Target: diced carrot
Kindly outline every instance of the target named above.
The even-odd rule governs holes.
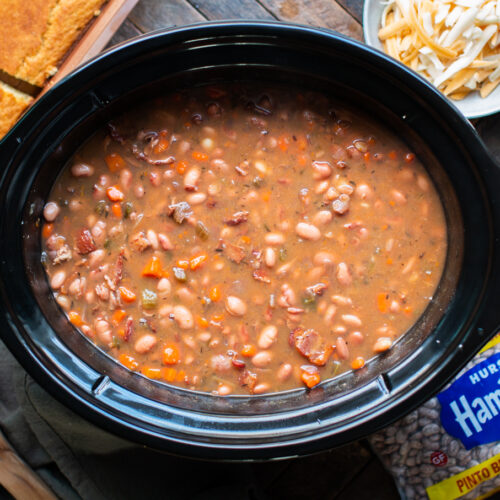
[[[47,223],[43,225],[42,232],[42,237],[45,239],[49,238],[53,233],[54,229],[54,224],[52,223]]]
[[[209,292],[209,297],[213,302],[217,302],[221,300],[222,296],[221,287],[218,285],[214,285]]]
[[[414,161],[415,157],[415,154],[411,153],[407,153],[409,154],[406,154],[404,159],[406,163],[410,163]]]
[[[209,325],[209,323],[207,319],[203,317],[199,316],[198,315],[196,319],[198,324],[201,328],[207,328]]]
[[[269,201],[271,197],[271,191],[269,190],[263,192],[261,197],[264,202],[269,202]]]
[[[219,323],[223,321],[225,317],[224,314],[216,314],[212,316],[211,320],[216,323]]]
[[[124,199],[124,195],[122,191],[116,186],[111,186],[106,189],[106,192],[109,199],[114,202],[123,201]]]
[[[131,303],[135,301],[137,297],[135,293],[129,289],[123,286],[119,288],[120,296],[123,301],[127,303]]]
[[[414,309],[410,306],[406,306],[403,310],[403,312],[409,316],[412,314],[413,310]]]
[[[240,236],[242,237],[240,238],[243,243],[249,245],[251,242],[251,238],[245,235],[244,236]]]
[[[111,210],[114,216],[118,218],[122,218],[123,214],[121,204],[119,203],[113,203],[111,207]]]
[[[126,367],[131,370],[135,370],[139,367],[139,363],[133,356],[126,354],[120,354],[119,359],[120,363]]]
[[[371,156],[370,152],[365,152],[363,156],[363,157],[365,161],[365,162],[369,162],[371,158]]]
[[[351,364],[352,369],[355,370],[361,369],[365,364],[365,361],[363,357],[359,356],[354,359]]]
[[[183,175],[187,169],[188,167],[188,163],[185,161],[178,161],[176,165],[176,170],[178,174]]]
[[[257,353],[256,348],[254,345],[250,344],[245,344],[247,345],[244,345],[240,352],[242,356],[247,357],[252,357]]]
[[[79,313],[75,311],[71,311],[68,313],[68,317],[71,323],[77,327],[78,327],[82,326],[84,322],[83,321]]]
[[[153,152],[156,154],[160,154],[164,152],[168,149],[169,145],[169,141],[165,138],[161,138],[155,146],[154,145]]]
[[[382,292],[382,293],[377,294],[377,306],[380,312],[385,314],[388,310],[388,299],[387,294]]]
[[[179,259],[177,262],[177,267],[179,267],[185,270],[189,269],[190,265],[190,261],[186,259]]]
[[[111,319],[112,323],[116,326],[118,326],[121,321],[125,318],[126,314],[127,314],[125,310],[121,309],[116,309],[113,313]]]
[[[126,167],[126,163],[120,154],[116,153],[111,153],[105,157],[105,161],[108,167],[111,172],[116,172]]]
[[[190,262],[190,266],[189,266],[191,270],[195,270],[201,267],[204,263],[204,262],[208,260],[208,255],[204,254],[202,254],[195,257],[191,258]]]
[[[299,166],[305,166],[307,163],[308,159],[307,155],[301,154],[302,155],[298,155],[297,159]]]
[[[144,277],[148,277],[161,278],[163,273],[162,270],[162,265],[160,259],[156,256],[153,255],[143,269],[141,275]]]
[[[176,373],[177,375],[177,370],[174,368],[167,368],[164,373],[164,378],[166,381],[171,382],[175,381]]]
[[[288,149],[290,142],[291,142],[289,137],[282,135],[278,140],[278,145],[280,149],[284,152],[286,152]]]
[[[389,203],[393,208],[395,205],[395,201],[391,200],[390,199]]]
[[[163,352],[163,363],[167,365],[171,365],[176,364],[180,361],[180,355],[178,347],[174,344],[167,344],[164,349]]]
[[[162,374],[161,369],[155,367],[145,366],[141,369],[141,373],[145,376],[151,379],[160,379]]]
[[[179,370],[178,374],[177,372],[176,380],[180,382],[184,381],[186,376],[186,372],[183,370]]]
[[[382,230],[387,230],[389,226],[386,224],[385,223],[382,227]]]
[[[393,263],[393,259],[389,257],[390,258],[387,258],[386,262],[388,265],[392,265]]]
[[[309,388],[313,388],[314,387],[318,384],[320,383],[321,379],[319,372],[312,372],[312,373],[303,370],[301,374],[301,379],[304,384]]]
[[[397,156],[397,152],[394,150],[393,150],[388,153],[388,155],[389,159],[394,160],[396,160],[398,155]]]
[[[305,136],[302,135],[298,137],[297,141],[297,145],[299,150],[303,151],[307,148],[308,144],[308,142]]]
[[[123,328],[119,328],[118,330],[117,328],[117,333],[119,337],[125,339],[125,329]]]
[[[209,157],[209,155],[205,153],[197,151],[193,151],[192,154],[192,158],[197,161],[208,161]]]

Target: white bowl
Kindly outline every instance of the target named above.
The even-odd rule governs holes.
[[[498,86],[487,98],[481,98],[478,92],[474,92],[470,94],[462,100],[451,100],[456,107],[469,119],[483,117],[500,111],[500,86]],[[365,0],[363,12],[363,28],[365,43],[383,52],[383,47],[378,37],[378,32],[384,6],[381,0]]]

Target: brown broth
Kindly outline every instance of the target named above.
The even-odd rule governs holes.
[[[357,111],[340,107],[319,94],[263,87],[238,85],[192,89],[172,94],[130,111],[96,134],[78,150],[56,182],[44,211],[43,258],[56,299],[75,326],[97,345],[129,368],[149,377],[184,387],[222,395],[238,393],[256,394],[314,385],[346,370],[363,368],[365,361],[386,350],[415,323],[433,297],[444,267],[447,236],[443,209],[434,186],[419,160],[396,135]]]

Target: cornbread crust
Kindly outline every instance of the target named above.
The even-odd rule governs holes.
[[[12,16],[13,20],[18,22],[16,29],[24,30],[24,34],[17,35],[18,41],[24,43],[23,49],[17,49],[16,57],[11,61],[3,62],[10,57],[8,51],[0,60],[1,68],[19,79],[25,80],[34,85],[42,86],[48,78],[56,72],[58,64],[87,25],[97,13],[106,0],[31,0],[36,5],[32,10],[25,7],[31,3],[21,0],[1,0],[0,19],[5,8],[4,3],[22,13],[19,17]],[[8,38],[12,27],[6,28],[3,19],[0,29],[0,41],[4,38]],[[35,30],[28,24],[35,19]],[[45,24],[40,30],[41,23]],[[25,13],[29,10],[29,16]]]
[[[0,83],[0,139],[5,135],[16,122],[20,116],[33,100],[32,97],[17,90],[1,82]]]
[[[14,76],[27,56],[37,51],[41,44],[43,35],[45,31],[51,10],[52,10],[59,0],[0,0],[0,68]]]

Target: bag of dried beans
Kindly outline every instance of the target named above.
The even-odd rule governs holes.
[[[370,437],[371,445],[393,476],[403,499],[453,500],[459,498],[464,500],[486,498],[500,490],[500,334],[497,334],[472,360],[452,382],[435,397],[402,419]]]

